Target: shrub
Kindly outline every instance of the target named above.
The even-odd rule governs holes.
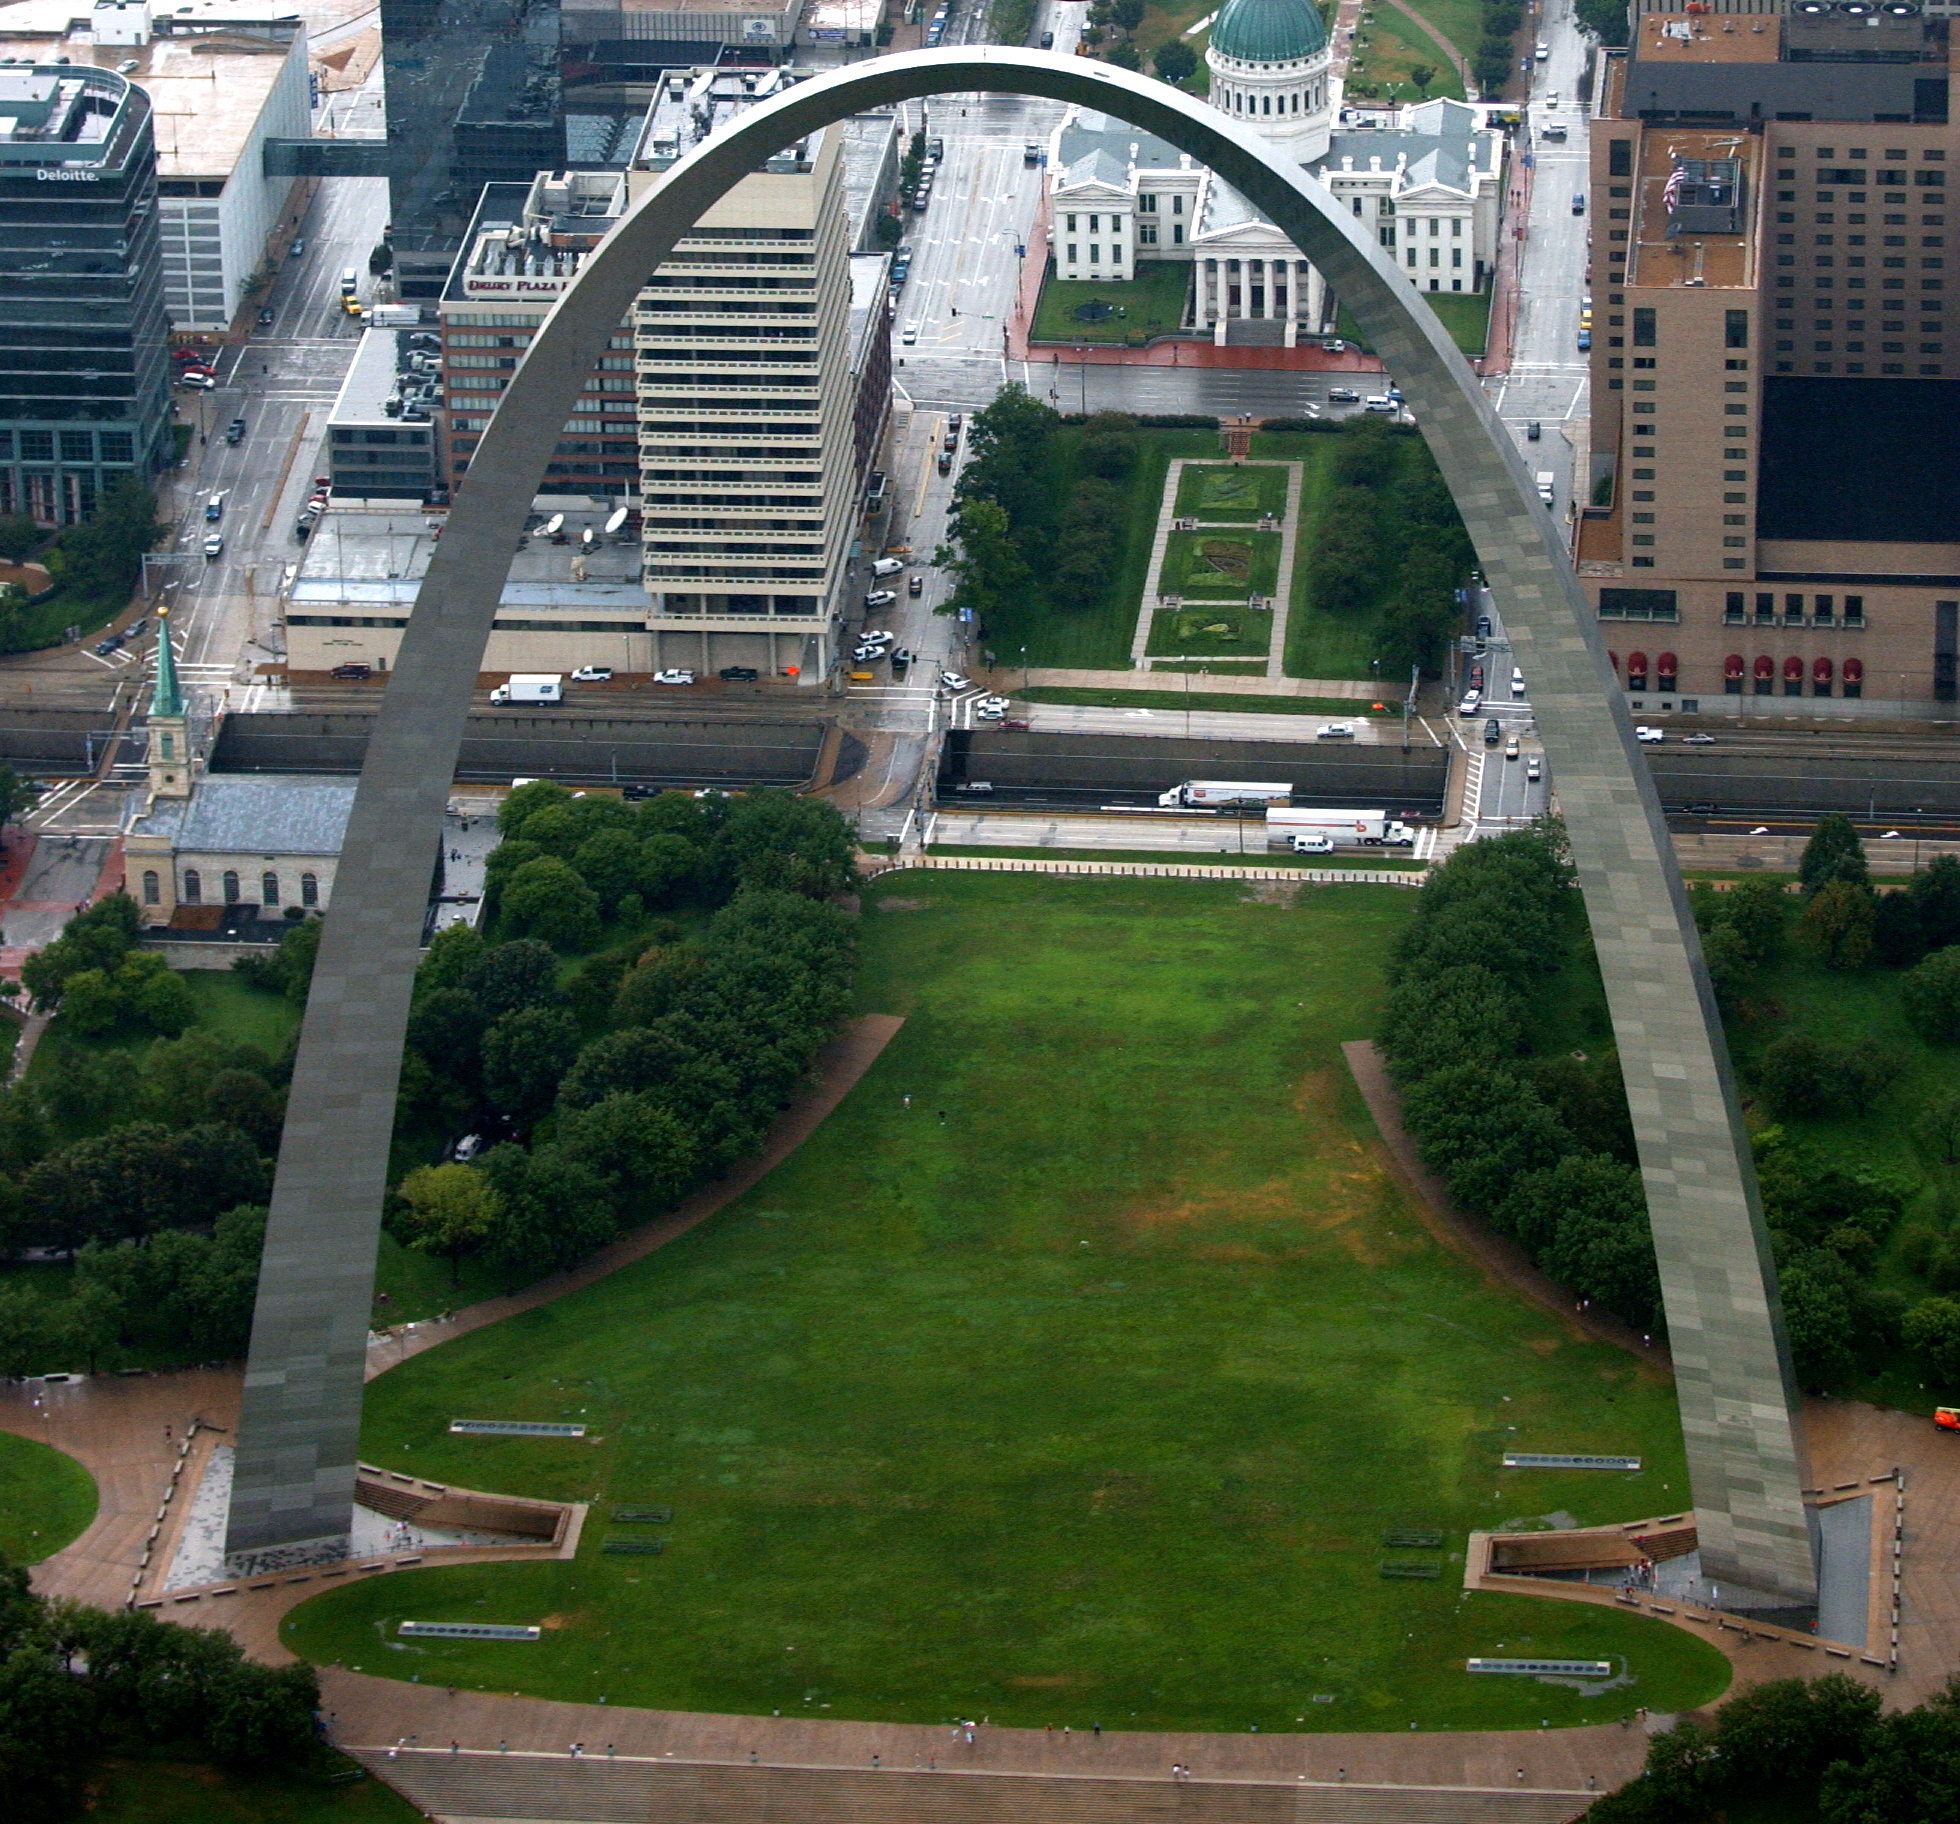
[[[1960,944],[1936,950],[1905,975],[1901,984],[1902,1008],[1909,1023],[1928,1043],[1949,1044],[1960,1042]]]

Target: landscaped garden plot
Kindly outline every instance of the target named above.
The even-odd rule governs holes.
[[[91,1524],[97,1508],[97,1492],[90,1473],[65,1453],[37,1440],[0,1431],[0,1557],[15,1564],[34,1564],[67,1546]]]
[[[1585,1524],[1679,1509],[1687,1482],[1670,1386],[1490,1285],[1429,1237],[1387,1167],[1337,1045],[1372,1028],[1384,955],[1410,908],[1385,888],[1303,889],[1289,907],[1226,884],[902,874],[866,889],[858,1003],[907,1022],[859,1087],[791,1160],[701,1228],[589,1289],[416,1358],[369,1386],[362,1458],[465,1485],[594,1501],[577,1562],[412,1570],[330,1593],[293,1613],[284,1637],[299,1652],[389,1675],[557,1697],[765,1714],[1234,1730],[1554,1726],[1706,1703],[1728,1676],[1709,1645],[1637,1616],[1457,1588],[1467,1531],[1566,1509]],[[1465,1675],[1464,1658],[1489,1652],[1610,1657],[1629,1677],[1605,1693]],[[1504,1449],[1638,1452],[1648,1467],[1632,1476],[1497,1470]],[[535,1643],[400,1642],[405,1618],[538,1623]],[[456,1415],[484,1415],[584,1423],[583,1441],[467,1439],[446,1430]],[[1416,1583],[1383,1578],[1388,1532],[1442,1530],[1444,1575]],[[659,1557],[604,1554],[615,1505],[672,1507]]]
[[[1054,276],[1051,260],[1030,333],[1036,343],[1140,343],[1152,337],[1169,334],[1181,328],[1190,281],[1189,264],[1166,262],[1139,262],[1133,280],[1061,280]]]
[[[1202,595],[1243,600],[1248,593],[1270,597],[1276,589],[1280,538],[1278,533],[1246,529],[1242,531],[1173,532],[1168,539],[1158,584],[1159,594]]]
[[[1226,655],[1265,654],[1269,647],[1272,616],[1268,612],[1239,606],[1205,605],[1158,610],[1153,617],[1148,653],[1174,656],[1217,654]]]
[[[1279,465],[1187,464],[1181,473],[1174,512],[1181,517],[1193,517],[1205,522],[1255,521],[1266,516],[1277,518],[1285,509],[1288,471]]]

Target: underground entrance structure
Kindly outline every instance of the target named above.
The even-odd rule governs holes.
[[[760,104],[674,165],[595,250],[547,318],[501,399],[420,589],[363,766],[302,1029],[268,1226],[244,1394],[226,1548],[239,1569],[343,1551],[351,1524],[368,1325],[396,1091],[428,879],[472,691],[514,546],[553,445],[598,354],[649,276],[710,205],[765,160],[850,114],[933,95],[982,91],[1052,99],[1105,111],[1159,135],[1233,184],[1323,272],[1400,385],[1454,497],[1533,686],[1534,709],[1558,786],[1619,1047],[1659,1265],[1705,1576],[1778,1608],[1815,1605],[1817,1573],[1802,1492],[1808,1472],[1775,1278],[1749,1149],[1686,893],[1595,622],[1525,465],[1452,341],[1372,239],[1309,174],[1209,104],[1113,66],[1015,48],[967,47],[883,57],[821,76]]]

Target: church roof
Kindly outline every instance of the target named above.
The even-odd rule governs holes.
[[[1226,0],[1211,29],[1210,48],[1221,56],[1244,62],[1291,62],[1311,57],[1326,48],[1327,33],[1319,11],[1311,0]]]
[[[133,836],[165,836],[177,852],[274,856],[326,856],[339,854],[356,788],[355,779],[325,776],[206,775],[197,781],[189,800],[162,800],[130,830]]]
[[[181,717],[185,708],[176,672],[171,625],[167,610],[159,610],[155,658],[156,671],[150,715],[160,717]]]

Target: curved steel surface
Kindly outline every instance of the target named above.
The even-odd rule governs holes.
[[[1806,1469],[1775,1284],[1750,1157],[1692,918],[1653,790],[1593,617],[1519,453],[1447,334],[1366,232],[1295,164],[1207,104],[1110,64],[989,46],[902,54],[847,66],[762,103],[674,165],[590,257],[543,324],[482,438],[407,627],[362,773],[303,1025],[255,1315],[228,1543],[236,1554],[344,1535],[348,1526],[377,1235],[411,983],[433,859],[471,693],[520,526],[593,361],[647,279],[708,207],[768,157],[847,115],[935,94],[990,90],[1099,108],[1161,136],[1233,183],[1324,273],[1402,388],[1458,504],[1528,676],[1599,952],[1638,1142],[1665,1299],[1706,1575],[1801,1603],[1815,1600],[1814,1570],[1801,1495]]]

